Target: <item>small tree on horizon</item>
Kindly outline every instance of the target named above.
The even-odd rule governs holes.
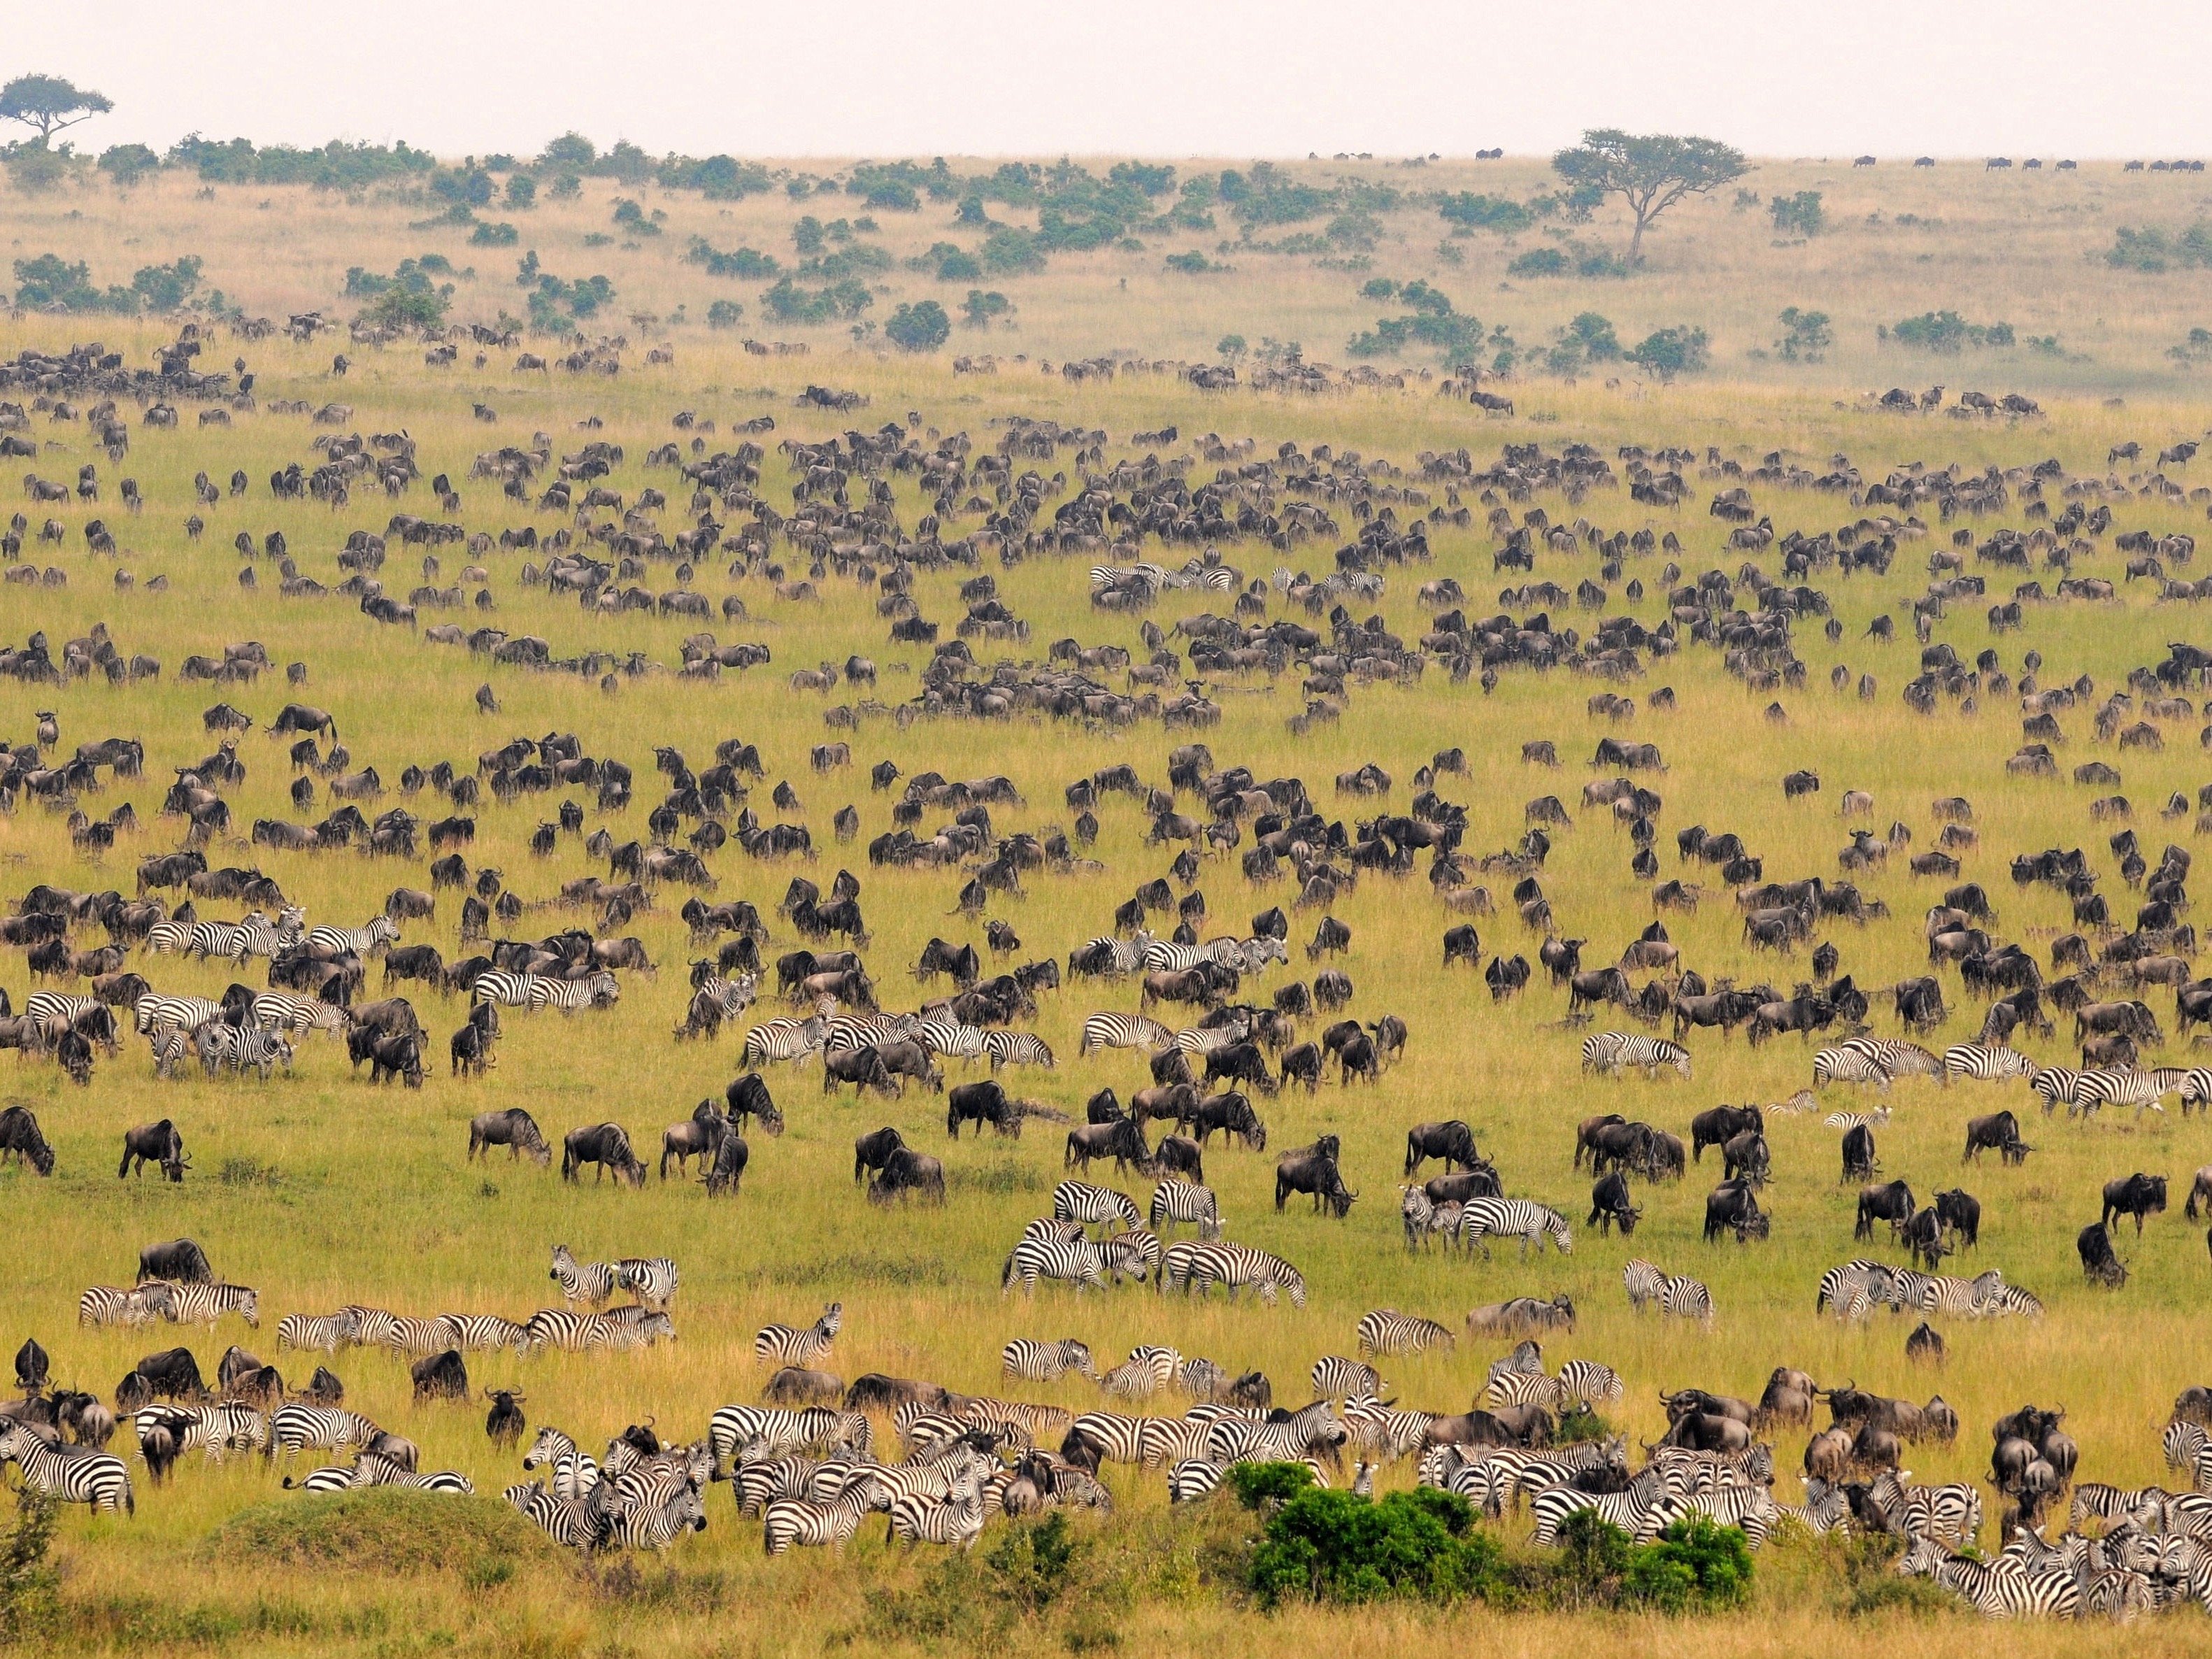
[[[112,100],[96,91],[81,88],[64,78],[40,74],[16,76],[0,88],[0,118],[17,122],[37,130],[37,147],[46,148],[54,133],[114,108]]]
[[[1748,167],[1741,152],[1717,140],[1656,134],[1632,135],[1619,129],[1586,130],[1582,145],[1560,150],[1553,156],[1553,169],[1570,183],[1621,197],[1635,217],[1628,262],[1641,263],[1641,241],[1650,225],[1684,197],[1705,194],[1744,175]]]

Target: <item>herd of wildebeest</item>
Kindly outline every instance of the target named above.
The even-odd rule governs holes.
[[[1411,461],[1019,417],[977,435],[918,414],[813,440],[680,410],[637,475],[595,419],[435,468],[406,431],[347,431],[339,404],[258,403],[243,356],[228,375],[199,368],[212,337],[188,328],[150,370],[94,346],[0,363],[0,444],[33,468],[4,539],[25,642],[0,649],[36,728],[0,753],[0,803],[26,823],[67,823],[1,921],[31,988],[0,996],[0,1045],[51,1063],[94,1099],[127,1039],[143,1038],[155,1074],[251,1073],[280,1088],[319,1033],[370,1082],[424,1087],[436,1068],[417,999],[462,999],[439,1088],[471,1089],[496,1065],[504,1020],[666,996],[677,1042],[734,1041],[743,1066],[715,1097],[663,1131],[658,1170],[737,1197],[754,1153],[747,1133],[780,1135],[810,1067],[822,1093],[941,1092],[956,1146],[964,1128],[1060,1139],[1066,1180],[1012,1244],[1000,1282],[1034,1296],[1042,1283],[1306,1302],[1304,1275],[1284,1256],[1234,1240],[1204,1160],[1218,1131],[1232,1156],[1267,1147],[1267,1114],[1334,1079],[1380,1085],[1413,1042],[1334,911],[1362,885],[1425,875],[1443,966],[1474,1002],[1563,994],[1593,1091],[1692,1076],[1692,1038],[1797,1036],[1811,1085],[1775,1105],[1722,1105],[1696,1115],[1688,1140],[1622,1110],[1586,1117],[1571,1150],[1595,1180],[1586,1224],[1631,1235],[1647,1195],[1716,1150],[1723,1178],[1706,1198],[1705,1239],[1767,1239],[1770,1116],[1826,1109],[1856,1193],[1856,1239],[1899,1248],[1827,1270],[1824,1316],[1921,1315],[1905,1351],[1940,1364],[1933,1317],[2036,1317],[2039,1299],[1991,1267],[1970,1279],[1938,1269],[1977,1248],[1982,1203],[1881,1178],[1876,1142],[1900,1078],[2014,1091],[2012,1108],[1973,1117],[1961,1164],[2033,1152],[2022,1133],[2044,1118],[2212,1105],[2212,1070],[2151,1063],[2212,1014],[2212,979],[2196,979],[2190,854],[2171,840],[2153,857],[2115,761],[2164,747],[2212,681],[2212,650],[2174,643],[2104,685],[1995,642],[2065,606],[2195,603],[2192,537],[2165,526],[2205,495],[2166,474],[2187,468],[2195,441],[2127,443],[2106,471],[2057,461],[1863,471],[1843,455],[1509,441]],[[1109,1407],[1180,1393],[1181,1415],[1133,1414],[966,1395],[936,1382],[824,1370],[839,1309],[759,1334],[763,1402],[714,1413],[690,1444],[633,1425],[597,1459],[542,1429],[507,1498],[554,1536],[582,1547],[665,1546],[732,1481],[770,1550],[842,1543],[886,1510],[891,1537],[971,1545],[989,1516],[1109,1505],[1109,1462],[1166,1470],[1171,1498],[1194,1501],[1243,1461],[1299,1462],[1358,1488],[1407,1459],[1424,1481],[1498,1516],[1525,1501],[1546,1543],[1581,1509],[1645,1540],[1686,1514],[1741,1527],[1755,1545],[1784,1521],[1904,1540],[1901,1569],[1936,1577],[1982,1611],[2126,1613],[2193,1597],[2212,1608],[2212,1408],[2203,1389],[2179,1400],[2164,1443],[2188,1485],[2137,1491],[2079,1482],[2063,1413],[2033,1404],[1991,1425],[2002,1553],[1972,1485],[1914,1486],[1906,1447],[1951,1440],[1959,1415],[1778,1368],[1757,1402],[1696,1387],[1662,1395],[1669,1422],[1633,1470],[1600,1413],[1623,1396],[1609,1367],[1570,1359],[1554,1373],[1540,1345],[1575,1325],[1571,1297],[1478,1308],[1456,1330],[1378,1308],[1358,1320],[1358,1358],[1325,1354],[1287,1410],[1265,1376],[1151,1345],[1103,1370],[1075,1339],[1010,1343],[1008,1382],[1095,1384]],[[1650,720],[1676,693],[1629,689],[1680,659],[1716,665],[1786,724],[1814,687],[1802,652],[1845,644],[1832,587],[1925,568],[1863,634],[1883,660],[1915,636],[1913,677],[1887,687],[1838,662],[1824,678],[1838,698],[1900,699],[1917,716],[2018,705],[2010,778],[2057,778],[2069,744],[2116,879],[2080,848],[2014,849],[2010,873],[2064,896],[2074,931],[2011,938],[1967,860],[1983,854],[1961,741],[1960,789],[1932,803],[1933,834],[1876,826],[1876,799],[1835,790],[1841,823],[1827,870],[1796,842],[1691,824],[1660,837],[1668,805],[1661,743],[1588,740],[1595,779],[1565,791],[1540,781],[1515,841],[1480,852],[1465,844],[1485,808],[1451,799],[1501,757],[1452,747],[1419,763],[1404,791],[1382,761],[1308,778],[1237,763],[1243,693],[1296,689],[1268,706],[1306,745],[1358,699],[1415,698],[1431,674],[1488,695],[1510,675],[1600,682],[1583,715],[1594,726]],[[169,663],[158,607],[57,641],[35,625],[47,589],[162,592],[213,557],[210,517],[321,503],[331,527],[234,535],[240,633],[282,638],[291,606],[356,610],[369,648],[485,674],[468,719],[497,731],[503,682],[568,675],[576,697],[659,677],[696,682],[708,721],[754,683],[809,701],[825,726],[804,758],[732,737],[594,754],[560,731],[463,756],[398,754],[373,710],[301,701],[319,677],[246,637]],[[100,1449],[125,1421],[155,1483],[185,1451],[351,1454],[313,1488],[469,1491],[344,1405],[327,1365],[303,1387],[234,1346],[210,1379],[186,1347],[148,1355],[114,1392],[50,1383],[46,1352],[27,1342],[0,1453],[24,1480],[95,1508],[133,1504],[129,1467]],[[350,1308],[287,1316],[277,1346],[386,1349],[410,1363],[418,1399],[467,1397],[469,1354],[626,1349],[673,1336],[667,1259],[553,1261],[568,1305],[526,1319]],[[1571,1248],[1569,1217],[1516,1186],[1461,1118],[1409,1125],[1398,1194],[1406,1249]],[[93,1286],[87,1325],[258,1322],[252,1291],[218,1280],[189,1240],[149,1248],[131,1288]],[[994,721],[1037,750],[1121,733],[1119,760],[1068,780],[1053,813],[1002,775],[955,780],[927,767],[932,728]],[[1547,872],[1577,819],[1609,823],[1654,919],[1615,951],[1569,928],[1577,897]],[[500,623],[520,590],[694,625],[672,662],[646,652],[556,646]],[[1519,1343],[1492,1367],[1473,1411],[1400,1408],[1373,1361],[1489,1340]],[[1881,884],[1893,861],[1938,899],[1923,913],[1928,971],[1859,985],[1836,941],[1845,928],[1896,927]],[[872,900],[853,867],[941,872],[950,937],[872,962]],[[161,757],[87,687],[182,679],[221,696],[202,720],[209,750]],[[945,1164],[890,1125],[860,1136],[853,1176],[878,1204],[953,1202]],[[316,921],[286,893],[300,861],[349,853],[396,873],[361,926]],[[1345,1220],[1358,1199],[1336,1133],[1276,1154],[1275,1206]],[[2076,1243],[2087,1279],[2127,1280],[2111,1229],[2166,1208],[2166,1176],[2118,1170]],[[1089,637],[1041,642],[999,575],[1057,559],[1086,585]],[[1734,904],[1744,956],[1788,963],[1783,983],[1748,983],[1687,961],[1667,921]],[[617,1121],[560,1126],[561,1177],[641,1187],[650,1151]],[[1100,902],[1090,938],[1024,943],[1020,900],[1042,883],[1084,881]],[[127,1127],[118,1175],[191,1172],[190,1091],[160,1121]],[[1698,1278],[1638,1259],[1625,1287],[1656,1318],[1726,1317]],[[520,1106],[473,1115],[465,1152],[551,1164],[555,1143]],[[1027,1098],[1008,1086],[1131,1050],[1151,1074],[1126,1100],[1113,1085]],[[857,753],[880,831],[862,844],[858,802],[823,813],[848,865],[824,885],[809,794],[857,784]],[[633,923],[680,905],[688,987],[660,991]],[[177,502],[131,473],[133,448],[194,445],[210,459]],[[780,619],[848,617],[843,661],[779,662]],[[1379,609],[1432,538],[1461,574],[1415,576],[1420,632],[1395,632]],[[58,1158],[28,1103],[0,1111],[0,1152],[50,1176]],[[211,461],[252,417],[293,453],[262,478]],[[1803,1504],[1778,1503],[1773,1431],[1810,1430]],[[1034,1028],[1051,999],[1114,1003],[1082,1018],[1077,1052],[1060,1055]],[[167,991],[169,961],[220,960],[238,977],[217,996]],[[287,811],[247,821],[233,806],[253,774],[288,769]],[[2212,828],[2212,789],[2143,804],[2179,836]],[[1102,817],[1158,862],[1133,887],[1101,858]],[[1723,560],[1698,572],[1693,498],[1710,489]],[[519,1389],[492,1391],[488,1434],[502,1446],[525,1433]],[[183,543],[147,574],[126,544],[180,517]],[[1573,744],[1516,733],[1519,763],[1547,781]],[[2078,1067],[2015,1048],[2072,1021]],[[146,841],[130,894],[102,884],[109,856]],[[1149,1206],[1087,1178],[1097,1164],[1153,1182]],[[1994,642],[1970,656],[1935,634],[1984,622]],[[1824,781],[1800,768],[1776,784],[1817,810]],[[1920,1042],[1974,1002],[1973,1039]],[[809,387],[801,423],[860,400]],[[1486,534],[1495,613],[1469,591]],[[55,447],[90,455],[67,477],[40,471]],[[524,878],[478,858],[526,845]],[[528,937],[525,916],[546,904],[568,925]]]

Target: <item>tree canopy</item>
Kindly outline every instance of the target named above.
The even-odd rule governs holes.
[[[111,100],[94,90],[80,88],[65,78],[40,74],[17,76],[0,88],[0,118],[35,128],[40,146],[48,143],[53,133],[114,108]]]
[[[1559,151],[1553,157],[1553,168],[1569,182],[1622,197],[1635,218],[1629,257],[1632,264],[1639,261],[1642,238],[1651,223],[1684,197],[1704,194],[1741,177],[1748,168],[1741,152],[1717,140],[1656,134],[1633,135],[1617,129],[1586,130],[1582,144]]]

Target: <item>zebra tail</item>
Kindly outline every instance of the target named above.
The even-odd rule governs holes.
[[[1002,1267],[1001,1282],[1001,1292],[1003,1296],[1010,1287],[1014,1275],[1015,1260],[1013,1255],[1010,1254]]]

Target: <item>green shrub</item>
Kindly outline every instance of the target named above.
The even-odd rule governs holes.
[[[143,144],[130,143],[112,147],[101,154],[97,163],[99,170],[110,175],[119,188],[128,188],[160,169],[161,159],[154,151]]]
[[[58,255],[51,253],[13,262],[18,285],[15,301],[19,307],[76,312],[112,312],[126,314],[137,309],[138,295],[131,289],[112,285],[104,290],[94,287],[87,262],[66,263]]]
[[[22,1642],[47,1630],[58,1613],[58,1573],[47,1561],[59,1505],[46,1493],[27,1486],[17,1492],[17,1522],[0,1541],[0,1644]]]
[[[1508,264],[1508,275],[1519,277],[1539,277],[1566,275],[1571,266],[1566,252],[1558,247],[1542,247],[1530,250],[1518,256]]]
[[[694,236],[683,257],[685,262],[702,266],[709,275],[745,280],[763,280],[777,275],[780,268],[775,258],[750,247],[740,247],[726,253],[716,250],[702,237]]]
[[[1790,307],[1778,314],[1783,332],[1775,343],[1775,349],[1785,362],[1820,362],[1834,339],[1828,313]]]
[[[505,186],[505,198],[507,207],[516,210],[527,210],[534,207],[538,186],[536,179],[527,173],[517,173],[509,177]]]
[[[1965,348],[2008,348],[2017,343],[2013,325],[2004,322],[1984,325],[1968,323],[1955,311],[1946,309],[1925,313],[1877,331],[1878,337],[1917,349],[1948,355],[1956,354]]]
[[[2198,222],[2179,234],[2171,234],[2160,228],[2122,227],[2117,230],[2114,246],[2104,254],[2105,262],[2113,268],[2155,274],[2175,267],[2212,267],[2212,223]]]
[[[469,240],[472,246],[518,246],[520,239],[519,228],[513,223],[507,222],[480,222],[474,226]]]
[[[515,1510],[495,1498],[426,1494],[399,1488],[379,1488],[331,1493],[295,1494],[241,1511],[217,1528],[203,1547],[215,1559],[266,1566],[343,1567],[348,1571],[391,1574],[447,1570],[466,1573],[491,1559],[531,1564],[555,1559],[556,1547]]]
[[[1228,1472],[1228,1483],[1242,1505],[1249,1510],[1283,1503],[1315,1486],[1312,1472],[1301,1463],[1261,1463],[1241,1462],[1231,1465]],[[1241,355],[1243,342],[1231,336]],[[1227,356],[1228,341],[1223,342],[1223,355]]]
[[[1680,374],[1698,373],[1710,364],[1710,341],[1704,328],[1683,325],[1656,330],[1625,356],[1662,381],[1670,381]]]
[[[1534,216],[1527,207],[1509,199],[1464,191],[1438,197],[1437,211],[1445,221],[1464,230],[1487,230],[1503,234],[1514,234],[1528,229],[1534,222]]]
[[[1651,1545],[1632,1548],[1621,1583],[1626,1597],[1669,1613],[1723,1610],[1741,1606],[1749,1599],[1753,1569],[1748,1545],[1741,1528],[1721,1526],[1704,1516],[1691,1516],[1671,1523]]]
[[[737,326],[742,319],[744,307],[741,304],[726,299],[712,301],[708,309],[707,320],[710,328],[725,329]]]
[[[856,319],[873,304],[874,296],[866,284],[855,278],[847,278],[817,289],[803,289],[787,275],[760,295],[763,309],[777,321],[799,324],[811,324]]]
[[[1821,192],[1815,191],[1802,191],[1790,196],[1775,195],[1769,203],[1769,212],[1777,234],[1813,237],[1822,234],[1826,223]]]
[[[903,350],[916,352],[933,350],[943,345],[951,333],[951,321],[942,307],[932,299],[899,306],[884,326],[885,335]]]
[[[1262,1604],[1272,1608],[1293,1597],[1351,1603],[1405,1596],[1446,1605],[1504,1589],[1504,1553],[1495,1540],[1474,1529],[1474,1511],[1458,1495],[1427,1488],[1391,1493],[1377,1503],[1342,1491],[1310,1489],[1293,1495],[1271,1515],[1250,1561],[1249,1584]]]
[[[1010,315],[1013,308],[1006,295],[1000,291],[969,289],[962,306],[963,319],[968,326],[982,327],[995,319]]]

